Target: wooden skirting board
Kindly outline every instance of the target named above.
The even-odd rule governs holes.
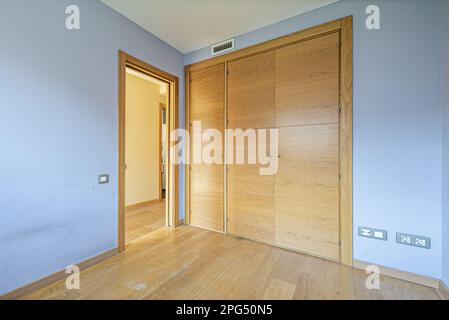
[[[443,284],[441,280],[434,278],[413,273],[392,268],[381,266],[374,263],[370,263],[358,260],[353,260],[353,267],[360,269],[365,270],[367,266],[371,265],[375,265],[379,267],[381,275],[387,276],[403,280],[438,289],[442,289],[441,285]]]
[[[0,300],[12,300],[17,299],[25,295],[36,291],[53,283],[61,280],[68,276],[64,269],[53,274],[43,278],[23,287],[22,287],[4,295],[0,296]],[[80,270],[86,269],[94,265],[115,255],[118,253],[118,248],[113,249],[91,258],[77,264]]]
[[[155,204],[156,204],[162,201],[165,201],[165,199],[153,199],[155,200],[150,200],[134,204],[125,207],[127,208],[124,209],[129,210],[137,209],[145,207]]]

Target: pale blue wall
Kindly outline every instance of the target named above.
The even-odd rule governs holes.
[[[348,15],[354,15],[354,160],[354,199],[354,258],[433,277],[441,277],[441,157],[440,70],[439,1],[407,0],[370,1],[358,0],[343,0],[336,3],[264,28],[236,37],[235,44],[238,49]],[[428,250],[395,244],[395,231],[432,237],[432,249]],[[386,242],[357,237],[356,230],[359,225],[375,227],[388,230],[390,239]],[[368,4],[378,4],[381,10],[381,30],[371,31],[365,28],[365,9]],[[210,57],[209,48],[185,55],[185,65]]]
[[[441,57],[442,65],[442,108],[443,130],[443,210],[442,233],[443,237],[442,264],[442,277],[446,285],[449,287],[449,1],[445,1],[441,11],[441,21],[442,59]]]
[[[2,148],[0,165],[0,294],[11,290],[116,246],[117,233],[117,50],[121,49],[179,77],[181,81],[180,104],[180,124],[184,124],[183,55],[96,0],[16,0],[0,2],[0,57],[3,62],[0,74],[0,144]],[[378,1],[345,0],[236,38],[237,49],[347,15],[354,15],[354,226],[367,225],[389,230],[389,242],[382,242],[360,238],[354,233],[354,258],[436,277],[441,277],[441,203],[445,204],[445,226],[447,226],[447,183],[443,200],[441,195],[442,153],[440,93],[440,74],[439,1],[406,0]],[[410,232],[432,237],[432,249],[428,251],[394,244],[394,231]],[[367,31],[364,26],[364,10],[367,4],[378,4],[382,11],[382,31]],[[81,30],[69,32],[64,27],[65,18],[64,11],[67,4],[79,4],[81,9]],[[208,48],[184,56],[185,64],[208,58]],[[97,173],[111,173],[111,184],[102,186],[96,185]],[[448,279],[448,247],[444,251],[445,279]],[[180,203],[181,212],[184,204],[182,188]],[[449,167],[445,161],[446,178]]]
[[[78,262],[117,246],[117,127],[118,49],[123,50],[179,77],[183,85],[183,55],[98,1],[88,0],[9,0],[0,2],[0,58],[1,62],[0,81],[0,144],[1,148],[0,167],[0,295],[64,268],[70,264]],[[67,31],[65,27],[65,7],[70,4],[78,4],[81,10],[81,31]],[[107,185],[97,185],[98,173],[110,173],[112,182]],[[180,96],[181,116],[180,123],[184,124],[184,95],[182,86]]]

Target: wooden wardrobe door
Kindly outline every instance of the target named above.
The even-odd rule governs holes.
[[[339,261],[339,211],[338,150],[338,124],[333,124],[283,127],[279,129],[279,168],[275,179],[276,201],[276,244]]]
[[[228,63],[228,128],[260,128],[275,127],[274,105],[275,101],[275,62],[276,54],[274,50],[272,51],[255,55]]]
[[[275,125],[274,105],[275,101],[275,51],[273,51],[230,62],[228,66],[228,128],[235,129],[239,128],[244,130],[250,128],[254,129],[271,127]],[[227,203],[228,233],[262,241],[273,243],[275,234],[274,185],[274,176],[262,176],[259,172],[260,164],[228,165],[228,184]],[[236,145],[235,138],[232,145],[235,163]],[[228,142],[228,150],[231,150],[231,146]]]
[[[277,244],[305,252],[335,260],[339,260],[339,135],[338,113],[339,95],[339,34],[335,33],[285,47],[276,50],[276,123],[279,128],[279,167],[275,180],[276,232],[275,236]]]
[[[338,123],[339,85],[339,34],[335,33],[282,48],[276,51],[276,123],[277,127],[286,126],[307,125],[327,123]]]
[[[223,164],[194,164],[192,155],[193,148],[191,144],[190,201],[190,224],[196,226],[220,232],[224,232],[224,169]],[[202,131],[213,128],[218,129],[223,135],[224,121],[224,94],[225,90],[224,83],[225,79],[224,68],[223,64],[204,69],[190,72],[190,121],[201,121]],[[203,146],[207,144],[207,142],[203,142]],[[193,139],[191,131],[191,141]],[[223,163],[223,157],[221,163]]]

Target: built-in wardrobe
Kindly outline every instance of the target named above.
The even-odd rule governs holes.
[[[192,127],[195,121],[201,121],[201,130],[213,128],[222,133],[223,152],[219,155],[224,162],[210,164],[193,161],[193,150],[189,150],[190,163],[186,165],[187,177],[186,222],[190,225],[266,243],[348,264],[352,264],[352,17],[346,17],[290,35],[186,67],[186,95],[187,125],[191,131],[190,140],[194,140]],[[266,166],[259,163],[246,164],[225,163],[225,157],[229,152],[236,153],[236,144],[224,135],[225,129],[277,129],[277,171],[270,175],[261,175],[259,168]],[[274,143],[268,139],[267,144]]]

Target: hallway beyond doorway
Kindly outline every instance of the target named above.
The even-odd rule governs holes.
[[[165,200],[161,201],[156,203],[153,203],[143,207],[132,209],[126,209],[125,216],[126,222],[125,224],[126,228],[125,235],[126,239],[124,240],[128,243],[149,233],[160,229],[165,227],[166,216],[165,205]]]

